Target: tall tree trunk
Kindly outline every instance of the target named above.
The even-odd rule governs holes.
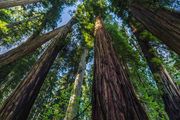
[[[88,54],[88,52],[87,48],[85,48],[81,57],[81,61],[80,61],[78,70],[75,80],[74,85],[71,96],[69,102],[66,112],[66,114],[64,120],[73,120],[78,113],[79,103],[81,101],[79,101],[81,93],[81,89],[84,77],[85,70],[86,66],[86,58]]]
[[[1,67],[8,64],[13,62],[22,57],[36,50],[36,48],[40,47],[43,44],[55,36],[59,33],[60,33],[64,31],[68,28],[71,28],[74,23],[75,19],[74,16],[67,24],[50,32],[40,36],[35,37],[34,39],[30,37],[27,41],[16,48],[13,49],[1,55],[0,56],[0,67]]]
[[[152,11],[146,8],[136,4],[134,4],[130,6],[130,11],[135,18],[143,24],[146,28],[148,30],[157,37],[164,42],[167,46],[178,54],[180,54],[180,13],[176,12],[171,12],[167,10],[161,9],[156,11]]]
[[[58,33],[52,41],[51,45],[48,48],[36,63],[31,70],[24,80],[23,80],[11,95],[6,101],[0,111],[0,116],[1,120],[26,120],[30,111],[31,108],[37,96],[40,89],[49,70],[51,66],[59,51],[65,46],[66,42],[67,41],[63,41],[64,39],[70,31],[70,27],[66,27],[63,31]]]
[[[136,96],[136,95],[125,70],[122,60],[119,60],[113,48],[109,34],[106,32],[103,26],[103,23],[100,17],[96,17],[95,30],[95,39],[96,37],[95,46],[95,63],[94,70],[95,68],[94,75],[93,96],[93,112],[92,119],[95,120],[147,120],[148,118],[144,110]]]
[[[143,53],[152,72],[154,76],[154,78],[157,84],[158,89],[161,95],[165,105],[165,109],[167,113],[169,116],[170,120],[180,120],[180,91],[173,81],[166,69],[164,68],[162,64],[157,62],[158,59],[157,54],[153,47],[150,45],[149,41],[150,41],[149,39],[142,36],[140,34],[135,28],[133,31],[138,41]]]
[[[6,1],[1,1],[0,4],[0,9],[5,8],[7,8],[21,5],[25,5],[38,2],[42,0],[8,0]]]

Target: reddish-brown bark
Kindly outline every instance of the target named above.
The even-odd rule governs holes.
[[[165,109],[167,113],[169,116],[170,120],[179,120],[180,118],[180,91],[177,86],[176,86],[174,82],[167,71],[161,63],[157,63],[157,62],[152,60],[157,59],[155,60],[159,59],[156,54],[157,54],[152,46],[150,45],[148,37],[142,36],[138,30],[133,26],[133,31],[136,37],[144,55],[151,70],[154,76],[154,78],[157,84],[158,89],[161,95],[165,105]],[[141,29],[140,31],[142,31]]]
[[[0,110],[0,116],[1,120],[26,120],[30,111],[31,108],[37,96],[40,89],[49,70],[59,51],[65,46],[66,42],[67,41],[63,41],[63,40],[67,35],[70,31],[70,29],[71,28],[67,27],[62,32],[58,33],[52,41],[51,45],[48,48],[40,58],[35,64],[32,68],[28,75],[26,77],[18,86],[8,99],[6,101],[3,106]]]
[[[147,120],[148,118],[144,110],[136,96],[136,95],[127,75],[127,74],[122,61],[118,59],[112,45],[110,36],[109,35],[105,30],[103,26],[103,23],[100,17],[96,17],[95,32],[95,39],[96,37],[95,46],[95,59],[94,73],[93,96],[93,112],[92,119],[95,120]]]
[[[159,38],[159,39],[163,41],[163,43],[167,45],[167,46],[178,54],[180,54],[180,13],[178,12],[169,11],[164,9],[158,9],[155,11],[153,11],[137,4],[134,4],[130,6],[130,11],[135,18],[143,24],[146,28],[148,30],[154,35]]]
[[[42,0],[9,0],[7,1],[1,1],[0,4],[0,9],[5,8],[13,7],[14,6],[25,5],[38,2]]]
[[[48,41],[59,33],[64,31],[65,29],[70,28],[71,28],[74,23],[73,21],[75,21],[75,20],[74,16],[67,24],[52,31],[48,33],[41,35],[38,36],[34,38],[30,37],[27,41],[23,43],[19,46],[1,55],[0,56],[0,67],[1,67],[8,64],[13,62],[22,57],[28,54],[33,52],[39,47],[43,44]]]

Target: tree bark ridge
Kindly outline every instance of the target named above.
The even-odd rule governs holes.
[[[153,60],[158,60],[157,54],[153,47],[151,46],[149,42],[150,40],[146,37],[141,36],[137,28],[136,30],[135,27],[131,27],[135,29],[133,30],[133,31],[137,39],[143,53],[146,59],[150,69],[153,74],[155,80],[157,84],[158,89],[161,95],[164,102],[165,108],[166,111],[169,116],[170,120],[179,120],[180,118],[180,91],[178,87],[177,87],[167,71],[164,66],[160,63],[158,63],[155,61]]]
[[[63,30],[67,28],[67,27],[71,28],[74,23],[73,21],[75,21],[75,18],[72,18],[67,24],[52,31],[48,33],[41,35],[38,36],[34,38],[30,37],[27,41],[23,43],[19,46],[5,53],[0,55],[0,67],[1,67],[8,64],[13,62],[22,57],[28,54],[33,52],[34,51],[39,47],[44,44],[44,43],[48,41],[59,33],[65,31]]]
[[[171,49],[177,53],[178,54],[180,54],[180,13],[176,12],[171,12],[167,10],[163,10],[161,9],[156,11],[156,12],[149,10],[146,8],[136,4],[134,4],[130,6],[130,11],[135,18],[143,24],[146,28],[148,30],[154,35],[160,39],[165,44]]]
[[[0,4],[0,9],[12,7],[16,6],[25,5],[38,2],[43,0],[9,0],[7,1],[1,1]]]
[[[34,65],[29,73],[26,77],[18,86],[15,90],[9,97],[5,102],[3,106],[0,110],[0,116],[1,120],[26,120],[30,111],[31,108],[37,96],[42,85],[49,70],[60,50],[66,45],[66,41],[64,41],[64,40],[71,29],[70,27],[66,27],[63,31],[58,33],[52,41],[52,42],[50,45],[40,58]]]
[[[118,59],[111,42],[111,39],[108,33],[105,31],[102,20],[100,17],[96,17],[95,28],[95,55],[94,60],[95,58],[94,69],[94,74],[93,95],[93,110],[92,119],[95,120],[147,120],[148,118],[144,110],[136,96],[136,95],[127,75],[126,72],[125,68],[122,61]]]

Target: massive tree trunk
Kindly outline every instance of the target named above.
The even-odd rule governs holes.
[[[178,54],[180,54],[180,13],[176,12],[171,12],[167,10],[161,9],[160,9],[156,11],[152,11],[146,8],[136,4],[134,4],[130,6],[130,11],[135,18],[143,24],[146,28],[148,30],[154,35],[164,42],[167,46]]]
[[[79,103],[81,101],[79,101],[81,93],[81,89],[84,77],[85,70],[86,66],[86,58],[88,54],[88,52],[87,48],[85,48],[81,57],[81,61],[80,61],[78,70],[75,80],[73,89],[71,95],[68,106],[66,112],[66,114],[64,120],[73,120],[78,113]]]
[[[145,112],[138,99],[137,98],[132,85],[131,84],[124,67],[122,60],[119,60],[113,48],[109,34],[106,32],[103,26],[103,23],[100,17],[96,17],[95,30],[95,39],[96,37],[95,46],[95,59],[94,74],[93,95],[93,112],[92,119],[95,120],[147,120],[148,118]]]
[[[50,32],[40,36],[38,36],[34,38],[32,38],[30,37],[27,41],[16,48],[13,49],[9,51],[8,52],[1,55],[0,56],[0,67],[1,67],[8,64],[13,62],[27,54],[31,53],[36,50],[36,48],[40,47],[43,44],[52,38],[59,33],[63,32],[65,29],[70,28],[71,28],[74,23],[75,18],[72,18],[67,24]]]
[[[0,4],[0,9],[5,8],[7,8],[21,5],[25,5],[38,2],[42,0],[8,0],[6,1],[1,1]]]
[[[150,45],[149,41],[150,41],[149,39],[142,36],[140,34],[135,28],[133,31],[138,41],[143,53],[152,72],[154,76],[154,78],[157,84],[158,89],[161,95],[165,105],[165,109],[167,113],[169,116],[170,120],[180,120],[180,91],[173,81],[166,69],[164,68],[162,64],[157,62],[158,58],[159,59],[156,54],[157,54],[153,47]]]
[[[31,108],[37,96],[40,89],[49,70],[51,66],[59,51],[65,46],[66,42],[64,39],[70,31],[70,27],[65,27],[67,28],[62,30],[64,31],[58,33],[58,35],[56,35],[52,41],[51,45],[48,48],[36,63],[31,70],[24,80],[23,80],[11,95],[6,101],[0,111],[0,116],[1,120],[26,120],[30,111]]]

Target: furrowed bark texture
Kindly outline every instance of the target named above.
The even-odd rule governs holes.
[[[67,24],[50,32],[40,36],[34,37],[36,38],[32,38],[30,37],[27,41],[16,48],[13,49],[1,55],[0,56],[0,67],[1,67],[8,64],[13,62],[22,57],[28,54],[33,52],[34,51],[39,47],[44,44],[44,43],[48,41],[59,33],[64,31],[64,29],[69,28],[71,28],[74,23],[73,21],[75,21],[75,18],[72,18]]]
[[[178,54],[180,54],[180,13],[176,12],[171,12],[167,10],[163,10],[161,9],[156,11],[152,11],[139,5],[135,4],[131,6],[130,7],[130,11],[135,18],[143,24],[146,28],[148,30],[154,35],[160,39],[165,44],[171,49],[177,53]]]
[[[114,50],[112,45],[110,36],[108,34],[104,29],[102,21],[100,17],[96,17],[95,30],[95,39],[96,37],[95,46],[95,58],[94,56],[95,62],[94,71],[93,100],[93,110],[92,119],[95,120],[147,120],[148,118],[145,112],[145,111],[138,100],[135,94],[133,87],[130,82],[124,67],[122,60],[119,60]]]
[[[38,2],[42,0],[9,0],[7,1],[1,1],[0,4],[0,9],[12,7],[16,6],[25,5]]]
[[[0,116],[1,120],[26,120],[30,111],[31,108],[37,96],[40,89],[49,70],[59,51],[65,46],[66,42],[64,39],[70,31],[71,29],[70,27],[66,27],[62,32],[58,33],[58,35],[53,39],[51,44],[48,48],[36,63],[31,70],[24,80],[23,80],[11,95],[6,101],[4,105],[1,109],[0,112]]]
[[[152,60],[155,59],[159,59],[156,54],[157,54],[154,49],[150,44],[149,41],[150,41],[149,39],[144,37],[139,34],[137,30],[133,29],[135,30],[133,30],[140,46],[144,55],[151,70],[154,76],[154,78],[157,84],[158,90],[159,90],[165,105],[165,109],[167,113],[169,116],[170,120],[180,120],[180,91],[178,87],[175,84],[167,71],[163,66],[161,63],[157,63]]]
[[[86,58],[88,54],[88,50],[85,48],[81,57],[81,61],[80,61],[78,70],[74,84],[74,88],[73,88],[71,96],[69,102],[66,113],[64,120],[73,120],[78,113],[79,103],[79,101],[81,93],[81,89],[84,77],[84,75],[86,67]]]

